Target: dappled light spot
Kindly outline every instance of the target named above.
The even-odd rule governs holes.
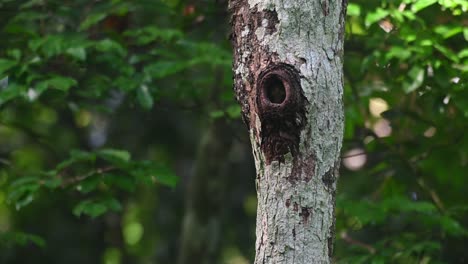
[[[394,26],[389,19],[386,19],[382,20],[378,23],[380,28],[386,32],[386,33],[390,33],[393,30]]]
[[[116,248],[109,248],[105,250],[103,257],[103,263],[106,264],[120,264],[121,262],[121,258],[122,258],[120,250]]]
[[[360,169],[366,164],[367,160],[367,155],[363,149],[359,148],[355,148],[345,153],[345,154],[342,159],[343,165],[348,169],[354,171],[356,171]]]
[[[237,248],[233,247],[229,247],[225,249],[224,249],[222,253],[222,259],[225,260],[221,263],[236,264],[246,264],[250,263],[248,259],[244,256],[243,256],[241,251]]]
[[[368,144],[372,142],[372,140],[373,142],[375,138],[372,136],[366,136],[363,141],[365,143],[363,144]]]
[[[446,95],[448,96],[445,96],[444,100],[443,98],[443,102],[446,106],[450,101],[450,95]]]
[[[75,115],[75,122],[77,126],[82,128],[88,126],[92,120],[92,117],[91,112],[84,110],[79,110]]]
[[[453,77],[450,81],[455,84],[458,84],[460,80],[460,77],[456,76],[458,77]]]
[[[138,222],[130,222],[129,224],[125,225],[123,232],[125,241],[127,244],[132,246],[137,244],[141,239],[143,235],[144,231],[143,226]]]
[[[29,101],[33,102],[34,101],[39,97],[39,93],[34,89],[33,88],[29,88],[27,94]]]
[[[380,117],[382,113],[388,110],[389,108],[388,103],[384,100],[381,98],[371,98],[369,101],[369,109],[371,114],[376,117]]]
[[[384,119],[379,119],[373,126],[373,130],[376,135],[381,138],[390,136],[392,132],[392,129],[388,120]]]
[[[430,127],[425,131],[423,135],[428,138],[433,137],[436,133],[437,129],[434,127],[432,126]]]
[[[89,144],[95,148],[96,148],[100,147],[106,143],[108,138],[109,120],[103,115],[97,113],[93,113],[92,116],[92,120],[90,128],[89,137],[88,135]]]

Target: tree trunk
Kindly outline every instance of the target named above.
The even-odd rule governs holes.
[[[234,88],[237,99],[241,105],[244,120],[249,129],[257,173],[256,181],[258,200],[255,264],[276,263],[331,263],[333,246],[335,195],[343,133],[344,119],[342,98],[343,92],[343,77],[342,73],[343,55],[344,23],[346,0],[231,0],[230,7],[232,14],[232,40],[234,48]]]

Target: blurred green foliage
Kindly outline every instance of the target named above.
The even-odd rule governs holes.
[[[249,263],[254,253],[255,196],[253,167],[245,128],[240,122],[240,108],[233,99],[227,1],[142,0],[76,1],[40,0],[22,1],[0,0],[0,263],[174,263],[177,256],[188,179],[195,164],[200,135],[212,121],[223,119],[232,127],[232,133],[223,136],[236,138],[230,160],[218,161],[229,164],[234,180],[228,183],[228,196],[220,263]],[[468,137],[464,135],[468,125],[468,91],[466,87],[468,73],[468,3],[463,0],[431,0],[373,1],[355,0],[348,5],[344,59],[346,128],[338,195],[335,258],[338,263],[463,263],[468,261],[468,197],[465,193],[468,167]]]
[[[353,1],[349,2],[346,28],[345,63],[346,122],[344,160],[359,159],[359,152],[367,159],[365,166],[352,172],[343,171],[338,196],[337,221],[337,258],[339,263],[465,263],[468,257],[464,249],[467,244],[468,232],[467,196],[464,192],[467,181],[468,162],[467,158],[468,138],[464,133],[467,128],[468,92],[466,88],[468,68],[468,34],[467,19],[468,1],[405,0],[401,1]],[[353,149],[356,156],[346,157],[346,151]]]

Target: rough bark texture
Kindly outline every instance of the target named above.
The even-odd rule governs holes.
[[[234,48],[234,87],[237,99],[242,107],[243,118],[249,129],[257,173],[257,186],[258,198],[256,255],[255,263],[330,263],[333,249],[335,192],[344,122],[342,99],[343,87],[342,64],[344,25],[346,0],[231,0],[230,7],[232,14],[232,40]]]

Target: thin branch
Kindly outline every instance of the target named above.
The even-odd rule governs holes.
[[[360,152],[360,153],[353,154],[341,156],[342,160],[343,159],[349,158],[357,156],[365,155],[368,153],[364,152]]]
[[[349,244],[357,246],[365,249],[371,253],[371,254],[375,254],[376,253],[376,249],[372,246],[363,242],[357,240],[350,237],[346,231],[342,231],[340,235],[340,238]]]
[[[82,181],[94,175],[102,175],[103,173],[111,171],[117,169],[116,167],[108,166],[110,167],[99,168],[95,170],[93,170],[83,175],[75,176],[63,181],[62,184],[62,188],[68,187],[68,186]],[[64,175],[59,175],[59,177],[62,177]]]
[[[11,166],[11,162],[10,161],[6,159],[0,158],[0,163],[6,165],[7,166]]]

